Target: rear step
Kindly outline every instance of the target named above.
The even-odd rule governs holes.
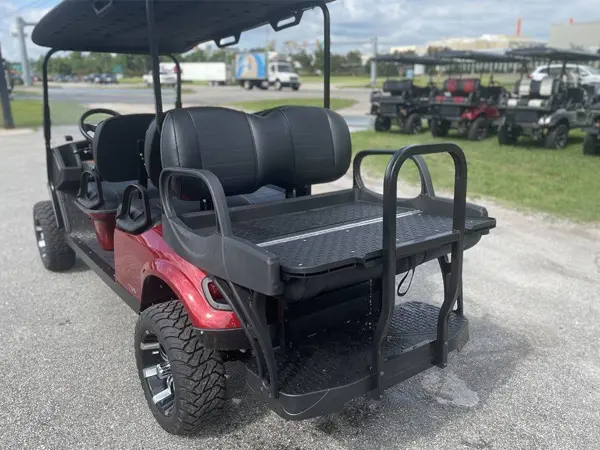
[[[247,366],[247,383],[257,396],[263,399],[280,416],[289,420],[301,420],[339,411],[347,401],[370,392],[375,389],[372,376],[373,360],[372,351],[374,332],[368,325],[351,322],[343,327],[311,336],[307,341],[292,348],[280,348],[274,351],[279,381],[279,398],[273,398],[265,388],[259,375],[256,359],[251,359]],[[438,316],[441,309],[429,304],[417,302],[409,302],[396,306],[387,338],[383,345],[385,358],[381,388],[386,389],[435,365],[436,361]],[[448,339],[448,351],[459,350],[467,343],[469,336],[467,319],[459,313],[453,311],[449,316]]]
[[[302,420],[339,411],[347,401],[373,391],[372,362],[373,330],[362,328],[354,321],[342,328],[312,336],[306,342],[292,349],[280,348],[274,352],[280,384],[278,398],[271,397],[259,376],[255,358],[250,360],[247,367],[246,381],[257,396],[269,404],[270,408],[286,420]],[[439,308],[426,303],[408,302],[396,307],[389,332],[384,345],[385,360],[381,388],[386,389],[435,365],[437,344],[436,340]],[[456,312],[452,312],[449,319],[448,334],[448,351],[459,350],[469,341],[469,330],[467,318]]]

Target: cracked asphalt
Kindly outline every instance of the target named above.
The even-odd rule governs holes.
[[[229,365],[230,396],[225,419],[206,433],[194,438],[173,437],[162,431],[152,418],[139,385],[133,354],[134,313],[82,263],[67,273],[57,274],[44,271],[34,243],[31,214],[33,203],[47,198],[42,138],[40,131],[26,134],[1,134],[0,207],[0,362],[0,449],[279,449],[283,450],[460,449],[596,449],[600,440],[600,227],[591,225],[578,225],[512,211],[488,201],[480,200],[498,220],[498,227],[465,255],[464,274],[465,311],[470,319],[471,341],[460,354],[452,354],[447,370],[433,369],[387,391],[381,402],[357,398],[336,415],[300,422],[285,422],[252,397],[244,387],[241,368],[235,364]],[[407,300],[441,301],[441,281],[436,265],[419,266]],[[330,188],[348,184],[346,178]]]

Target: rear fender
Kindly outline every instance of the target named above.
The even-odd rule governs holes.
[[[483,112],[482,110],[478,108],[469,108],[462,113],[460,118],[469,121],[473,121],[484,113]]]
[[[559,110],[552,115],[552,119],[551,120],[546,126],[550,128],[557,126],[560,123],[565,123],[569,128],[569,120],[567,112],[565,110],[564,112]]]
[[[172,290],[175,295],[184,306],[192,324],[195,328],[210,329],[242,328],[238,319],[232,311],[217,310],[210,305],[202,291],[201,284],[203,277],[193,281],[184,274],[176,265],[169,261],[157,259],[143,269],[144,275],[142,294],[145,297],[153,294],[146,291],[147,282],[155,277],[162,281]],[[142,298],[142,305],[149,299]]]

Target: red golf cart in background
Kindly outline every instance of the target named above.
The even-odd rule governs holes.
[[[470,140],[481,140],[486,138],[490,132],[495,130],[501,115],[498,107],[504,97],[509,96],[505,88],[495,84],[492,72],[488,86],[484,86],[481,81],[481,77],[475,78],[450,77],[443,84],[442,93],[435,97],[431,105],[431,132],[434,137],[445,137],[451,129],[456,129],[461,136],[465,136]],[[482,73],[485,63],[493,70],[494,63],[513,63],[516,59],[500,54],[471,51],[442,51],[435,56],[445,60],[452,60],[458,63],[480,63]]]

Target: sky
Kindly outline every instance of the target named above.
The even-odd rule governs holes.
[[[414,45],[424,44],[428,41],[452,37],[475,37],[485,34],[511,34],[515,32],[517,19],[522,16],[522,35],[544,40],[548,37],[550,25],[554,23],[565,23],[571,18],[578,21],[600,20],[600,0],[338,0],[330,5],[332,25],[332,51],[345,52],[355,49],[370,53],[371,46],[370,41],[373,36],[378,36],[381,54],[391,46]],[[21,16],[27,21],[34,22],[43,16],[53,5],[58,4],[58,0],[0,0],[0,40],[4,57],[10,60],[18,60],[17,41],[11,34],[16,16]],[[301,24],[278,34],[266,27],[243,34],[240,45],[245,48],[262,45],[267,40],[277,39],[279,50],[285,40],[307,41],[311,47],[322,34],[322,17],[319,10],[306,13]],[[45,50],[36,46],[29,40],[28,45],[29,58],[37,58]]]

